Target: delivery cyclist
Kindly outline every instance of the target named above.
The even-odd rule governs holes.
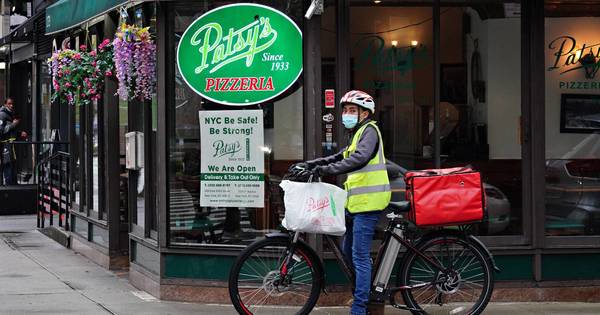
[[[349,145],[337,154],[298,164],[312,170],[317,175],[332,175],[349,174],[344,185],[348,195],[346,208],[351,218],[343,243],[343,250],[346,260],[353,265],[356,276],[354,298],[350,313],[354,315],[362,315],[367,313],[367,305],[370,293],[372,266],[370,256],[371,243],[381,210],[386,208],[391,198],[391,192],[385,162],[384,148],[381,133],[375,121],[370,119],[376,109],[373,98],[365,92],[355,90],[345,93],[339,103],[343,106],[342,123],[352,134],[352,139]]]

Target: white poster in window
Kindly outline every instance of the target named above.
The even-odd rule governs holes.
[[[200,206],[207,207],[245,207],[260,208],[264,207],[264,157],[265,156],[263,114],[262,110],[237,110],[233,111],[199,111],[201,139],[201,151]]]

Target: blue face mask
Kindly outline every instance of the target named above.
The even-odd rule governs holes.
[[[358,117],[357,115],[343,114],[342,117],[342,122],[344,126],[348,129],[351,129],[355,127],[358,123]]]

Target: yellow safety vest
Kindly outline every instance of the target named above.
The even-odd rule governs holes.
[[[365,124],[358,129],[354,135],[351,143],[343,153],[345,159],[355,152],[359,141],[365,129],[369,126],[374,127],[377,132],[379,139],[378,151],[374,158],[370,160],[366,166],[358,170],[348,174],[348,177],[344,185],[345,189],[348,193],[348,199],[346,207],[350,213],[359,213],[382,210],[387,207],[391,199],[391,190],[385,162],[384,147],[381,133],[375,122],[372,121]]]

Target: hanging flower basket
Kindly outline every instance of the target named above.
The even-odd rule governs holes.
[[[122,24],[117,32],[113,41],[114,51],[114,61],[117,79],[119,84],[117,93],[122,100],[129,100],[137,98],[141,100],[151,100],[156,92],[156,45],[150,35],[148,27],[142,28],[132,25]]]
[[[99,45],[97,50],[88,51],[85,45],[80,46],[79,51],[69,49],[56,51],[48,61],[51,71],[54,91],[52,97],[52,102],[59,98],[67,101],[69,105],[75,104],[78,100],[83,104],[88,104],[95,100],[100,100],[104,87],[104,82],[105,76],[112,76],[113,67],[112,52],[112,47],[110,40],[106,39]]]

